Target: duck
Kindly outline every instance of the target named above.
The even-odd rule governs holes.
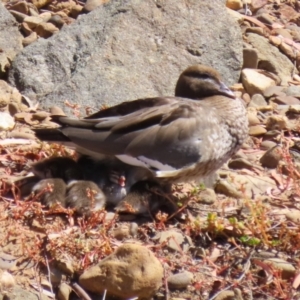
[[[96,159],[104,155],[116,158],[126,164],[141,168],[148,174],[148,179],[153,179],[167,184],[197,180],[215,173],[226,161],[240,149],[248,134],[248,121],[245,107],[241,99],[237,98],[234,94],[222,81],[219,73],[213,68],[202,65],[193,65],[184,70],[180,75],[175,88],[175,97],[159,97],[140,99],[125,102],[109,108],[102,110],[82,119],[74,119],[63,116],[52,116],[52,121],[58,124],[59,128],[49,129],[35,129],[35,134],[39,140],[58,143],[73,147],[79,152],[87,155]]]

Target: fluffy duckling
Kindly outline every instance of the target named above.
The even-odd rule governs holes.
[[[55,203],[59,203],[64,207],[66,207],[66,203],[65,198],[67,186],[63,180],[59,178],[46,178],[48,179],[43,179],[33,186],[32,191],[39,199],[42,204],[48,208],[52,207]]]
[[[238,151],[248,135],[248,121],[245,108],[240,99],[235,98],[234,94],[221,80],[217,71],[209,67],[201,65],[196,65],[188,68],[180,75],[175,90],[175,97],[161,97],[141,99],[125,102],[92,115],[86,118],[77,120],[62,116],[53,116],[52,120],[61,126],[54,129],[41,129],[35,130],[36,136],[42,140],[74,145],[80,153],[84,153],[96,159],[104,155],[114,157],[129,165],[133,165],[143,168],[151,174],[148,178],[155,177],[160,182],[171,183],[197,180],[212,174],[222,166],[230,157]]]
[[[49,178],[59,178],[63,179],[66,183],[71,180],[78,179],[82,179],[82,173],[79,166],[73,159],[66,157],[51,157],[34,163],[31,167],[31,171],[38,177],[42,179]]]
[[[157,212],[159,208],[166,204],[166,199],[164,196],[165,191],[163,189],[157,182],[149,181],[139,181],[132,186],[129,192],[123,200],[119,202],[115,208],[116,212],[121,213],[128,213],[138,215],[148,215]]]
[[[81,180],[75,180],[68,183],[67,188],[67,192],[66,203],[67,207],[74,208],[76,212],[80,215],[89,215],[92,211],[96,211],[101,209],[105,206],[106,198],[104,194],[100,189],[95,183],[91,181]]]

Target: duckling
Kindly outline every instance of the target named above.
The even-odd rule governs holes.
[[[67,207],[74,208],[78,215],[90,215],[91,212],[101,210],[105,205],[106,201],[106,197],[102,191],[94,182],[85,180],[75,180],[68,183],[67,188],[67,192],[66,203]]]
[[[38,198],[42,204],[48,208],[52,207],[55,203],[59,203],[64,207],[66,207],[66,203],[65,199],[66,191],[67,186],[63,180],[59,178],[46,178],[48,179],[43,179],[33,186],[32,191]]]
[[[33,174],[42,179],[49,178],[59,178],[63,179],[66,183],[71,180],[77,179],[82,179],[82,173],[76,161],[68,157],[52,157],[33,163],[31,167]]]
[[[150,215],[156,212],[164,205],[168,204],[165,196],[165,192],[162,186],[160,186],[157,182],[151,181],[139,181],[132,186],[130,190],[126,196],[123,200],[119,202],[115,208],[116,212],[121,213],[128,213],[138,215]]]

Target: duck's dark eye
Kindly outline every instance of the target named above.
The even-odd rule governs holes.
[[[188,74],[190,75],[189,76],[196,78],[198,78],[204,80],[210,79],[212,77],[207,73],[192,72]]]

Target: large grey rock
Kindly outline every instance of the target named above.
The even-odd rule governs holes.
[[[9,66],[11,61],[13,60],[17,53],[21,51],[23,47],[22,44],[23,37],[19,31],[17,23],[14,18],[6,9],[0,1],[0,33],[1,31],[0,38],[0,78],[3,78]]]
[[[189,65],[196,63],[202,63],[210,65],[219,70],[228,85],[238,81],[242,60],[242,42],[241,33],[237,23],[227,13],[225,6],[225,1],[185,0],[144,1],[138,0],[130,0],[126,1],[116,0],[95,9],[90,14],[81,16],[74,24],[64,28],[57,34],[46,40],[41,39],[28,47],[15,59],[8,80],[33,100],[38,100],[42,102],[43,106],[58,105],[62,106],[66,99],[72,102],[98,108],[101,103],[113,104],[142,97],[174,94],[174,85],[181,71]]]
[[[291,80],[291,76],[294,70],[296,72],[295,68],[292,62],[283,54],[278,50],[278,48],[270,44],[269,40],[259,35],[250,32],[247,36],[247,40],[258,52],[258,68],[271,72],[277,75],[282,80],[282,85],[286,85],[289,80]]]

